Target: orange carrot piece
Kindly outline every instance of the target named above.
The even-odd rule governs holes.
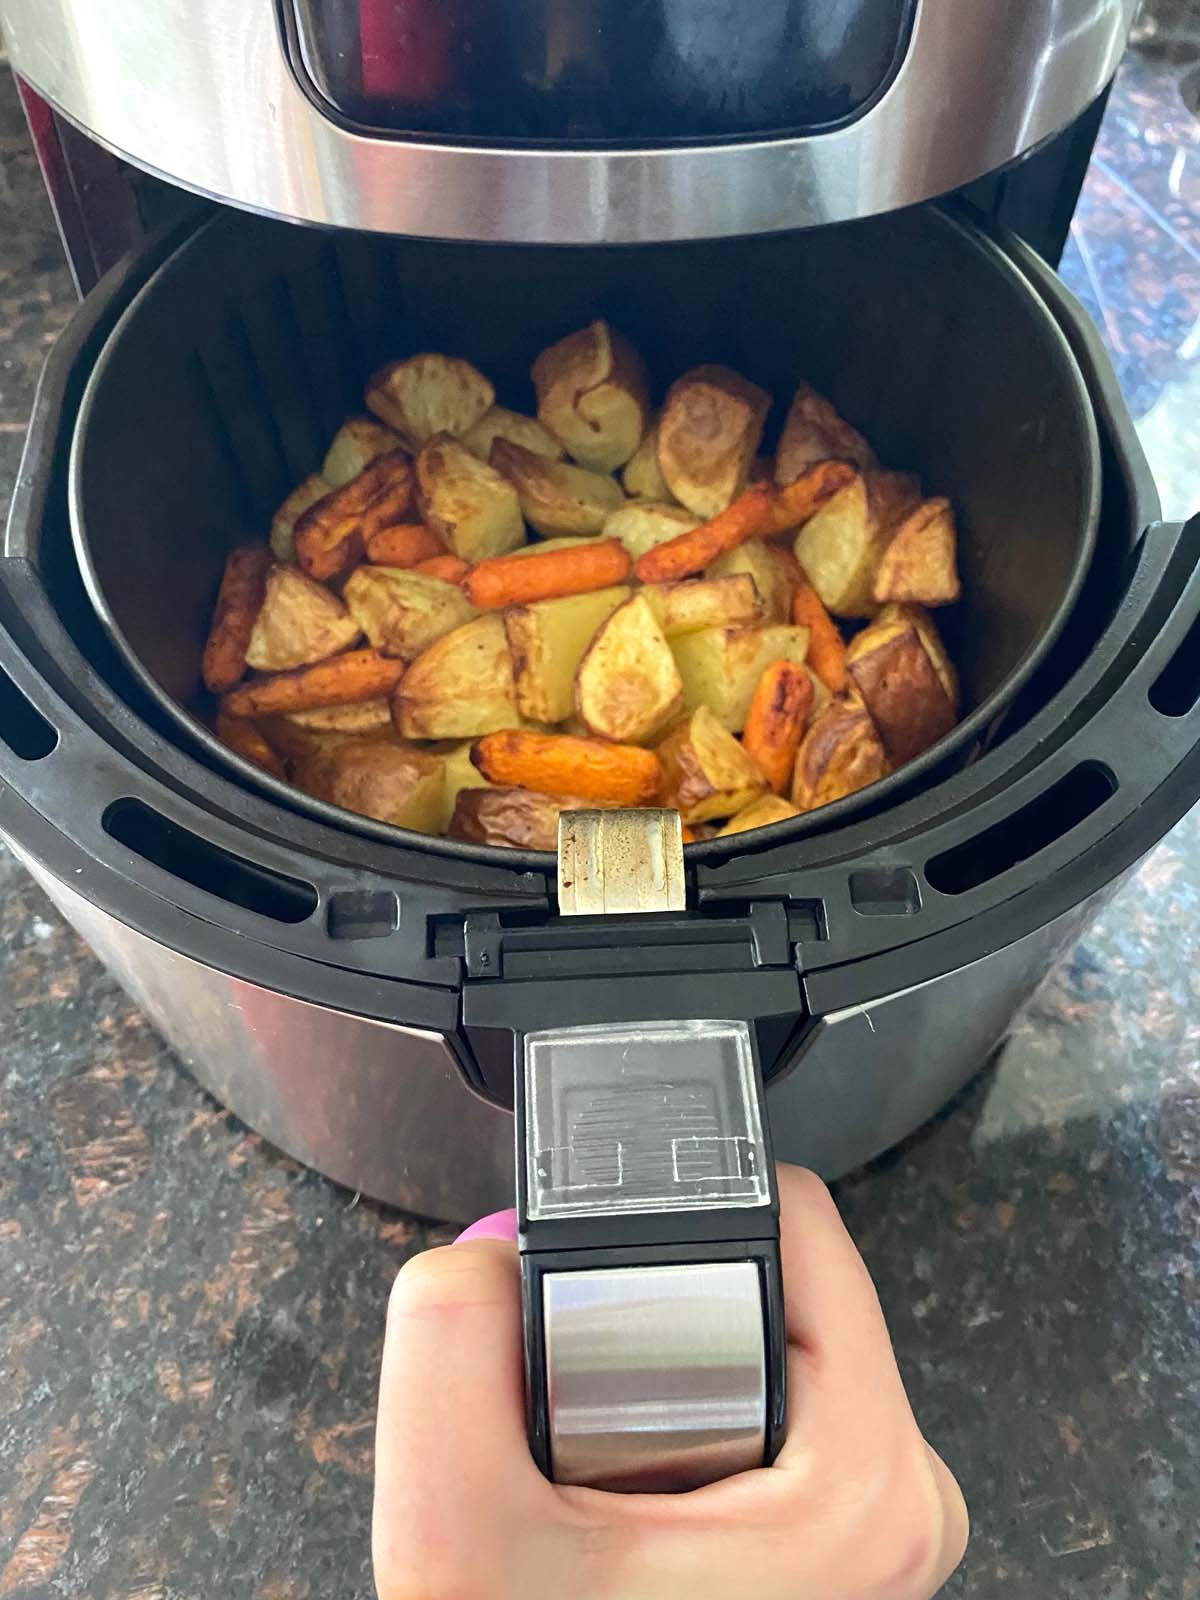
[[[845,643],[838,627],[811,584],[805,578],[794,592],[792,604],[792,621],[809,628],[808,664],[830,691],[836,695],[843,693],[848,684]]]
[[[579,548],[488,558],[473,567],[462,583],[468,599],[481,610],[492,610],[588,592],[621,583],[629,574],[633,561],[619,539],[606,539]]]
[[[412,570],[416,572],[439,578],[450,583],[459,583],[469,570],[469,564],[460,558],[450,554],[440,554],[416,563]]]
[[[858,475],[857,468],[850,462],[832,459],[816,462],[790,484],[776,488],[769,533],[782,533],[796,530],[809,520],[825,503],[848,486]]]
[[[283,763],[256,725],[252,722],[218,713],[215,728],[216,737],[229,749],[276,778],[285,778],[285,771]]]
[[[780,659],[767,667],[757,685],[748,711],[742,738],[743,747],[757,764],[775,794],[783,795],[790,786],[797,752],[813,707],[814,691],[810,675],[804,666]]]
[[[776,492],[769,483],[758,483],[746,491],[710,521],[646,551],[636,562],[636,574],[645,584],[672,581],[691,576],[703,570],[720,556],[751,538],[762,535],[772,525],[772,510]]]
[[[203,655],[202,676],[205,686],[216,695],[224,693],[240,682],[246,669],[245,655],[264,597],[272,556],[269,547],[247,545],[232,549],[226,560],[211,629]]]
[[[429,559],[446,556],[444,542],[431,530],[421,523],[401,523],[381,528],[369,536],[366,546],[367,559],[373,563],[409,569]]]
[[[687,825],[682,825],[681,829],[682,841],[685,845],[697,842],[698,837],[694,829]]]
[[[518,730],[489,733],[476,741],[471,752],[472,762],[491,784],[518,787],[550,795],[579,797],[600,804],[635,807],[650,804],[660,792],[664,770],[654,752],[641,748],[574,736]]]
[[[220,709],[229,717],[251,718],[360,702],[389,694],[407,668],[403,661],[383,656],[373,649],[359,649],[346,652],[315,664],[240,686],[225,697]]]
[[[368,538],[383,527],[398,523],[411,508],[414,477],[411,462],[405,451],[396,450],[377,457],[360,475],[310,506],[296,522],[293,546],[297,563],[307,575],[321,582],[341,577],[362,560]]]

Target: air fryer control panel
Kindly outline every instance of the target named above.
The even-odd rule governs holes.
[[[802,134],[845,123],[866,108],[890,80],[908,41],[915,0],[601,0],[288,0],[296,65],[326,104],[354,123],[377,132],[502,142],[665,144],[697,139],[742,139]]]

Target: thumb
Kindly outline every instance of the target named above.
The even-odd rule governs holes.
[[[490,1525],[511,1537],[512,1516],[547,1488],[529,1453],[525,1432],[519,1270],[515,1239],[496,1238],[497,1217],[466,1231],[460,1242],[415,1256],[399,1272],[390,1299],[382,1364],[376,1438],[375,1530],[377,1564],[386,1554],[379,1542],[398,1536],[411,1553],[414,1533],[428,1554],[460,1543],[464,1526],[484,1542]]]

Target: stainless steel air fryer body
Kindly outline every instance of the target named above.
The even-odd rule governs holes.
[[[1066,126],[1105,89],[1118,62],[1137,0],[671,0],[191,0],[0,0],[0,19],[15,69],[60,112],[119,154],[189,189],[259,211],[316,223],[450,239],[563,243],[632,242],[739,235],[822,224],[889,211],[950,191],[1008,164]]]

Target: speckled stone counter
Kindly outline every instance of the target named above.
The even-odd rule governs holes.
[[[286,1160],[203,1095],[11,859],[0,854],[0,1006],[5,1026],[0,1126],[0,1597],[112,1600],[364,1600],[370,1593],[368,1537],[374,1384],[387,1287],[404,1257],[443,1235],[363,1201]],[[1200,1590],[1200,818],[1193,814],[1154,854],[1031,1007],[991,1069],[932,1125],[838,1189],[839,1204],[876,1277],[919,1417],[962,1480],[975,1519],[971,1553],[947,1594],[969,1600],[1198,1600]],[[1119,85],[1065,269],[1106,326],[1139,415],[1149,417],[1168,392],[1174,419],[1151,427],[1151,448],[1175,498],[1200,505],[1200,453],[1182,436],[1200,312],[1200,226],[1190,205],[1198,184],[1193,126],[1171,99],[1178,69],[1133,62]],[[39,357],[68,312],[71,296],[8,82],[0,79],[0,512],[6,502]],[[1130,226],[1112,220],[1117,194]]]

